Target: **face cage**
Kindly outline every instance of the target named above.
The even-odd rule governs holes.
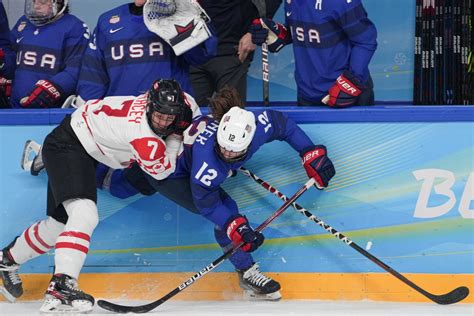
[[[224,162],[228,163],[232,163],[242,161],[247,157],[248,150],[248,146],[247,148],[240,156],[232,157],[233,158],[228,158],[224,156],[220,149],[222,147],[218,144],[217,140],[217,136],[215,139],[215,144],[214,148],[217,154]]]
[[[165,128],[158,128],[154,127],[152,117],[153,112],[157,112],[159,111],[152,110],[150,106],[148,104],[147,107],[146,113],[148,124],[152,131],[158,136],[164,139],[165,138],[171,134],[177,129],[176,124],[177,118],[178,120],[178,115],[176,115],[175,120],[169,125]],[[167,113],[162,113],[165,114]]]
[[[30,22],[36,26],[42,26],[54,22],[65,10],[67,6],[67,2],[64,2],[62,8],[58,11],[58,4],[56,0],[51,0],[51,14],[48,16],[43,16],[37,15],[34,6],[34,0],[25,1],[25,6],[24,13],[27,18]]]

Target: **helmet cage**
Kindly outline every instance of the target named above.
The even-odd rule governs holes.
[[[248,148],[245,149],[239,152],[235,152],[231,150],[228,150],[218,144],[217,138],[216,137],[215,144],[215,150],[218,156],[224,161],[228,163],[232,163],[240,161],[243,161],[247,156]],[[234,153],[237,154],[233,156],[229,156],[230,153]]]
[[[42,26],[53,22],[59,18],[65,11],[68,4],[68,0],[25,0],[24,14],[30,22],[36,26]],[[46,1],[50,1],[51,9],[50,7],[50,12],[46,14],[42,14],[38,13],[35,7],[35,4],[37,1],[46,5]]]

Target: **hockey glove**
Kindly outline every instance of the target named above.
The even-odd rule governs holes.
[[[3,108],[11,108],[9,98],[10,93],[11,95],[11,80],[8,80],[2,77],[0,77],[0,109]]]
[[[5,66],[5,54],[2,48],[0,48],[0,75],[1,73],[1,72]]]
[[[178,56],[205,41],[212,35],[206,23],[211,20],[206,13],[195,0],[148,0],[144,6],[143,12],[145,25],[150,31],[156,34],[168,43],[172,48],[177,56]]]
[[[4,50],[0,48],[0,108],[8,108],[10,107],[9,102],[9,98],[11,95],[11,85],[12,81],[7,79],[2,76],[1,77],[1,72],[3,69],[5,65],[5,55],[3,51]]]
[[[365,87],[356,76],[349,71],[344,71],[336,80],[334,84],[329,90],[329,99],[327,103],[330,107],[338,108],[350,106],[356,104],[359,95],[364,91]]]
[[[326,146],[321,145],[317,145],[313,148],[308,148],[307,150],[303,151],[301,155],[302,159],[302,163],[309,178],[314,178],[316,182],[315,184],[318,189],[321,189],[327,186],[330,180],[335,174],[335,169],[333,164],[327,156]]]
[[[10,97],[11,95],[11,87],[12,81],[0,76],[0,94],[6,97]]]
[[[24,97],[20,102],[23,108],[48,108],[59,107],[61,104],[61,98],[62,94],[61,90],[58,86],[47,80],[39,80],[35,85],[35,87],[31,93],[28,97]]]
[[[240,248],[245,252],[252,252],[262,245],[264,240],[264,236],[259,232],[253,230],[250,226],[246,217],[241,215],[235,215],[228,220],[225,226],[226,228],[227,235],[234,245],[236,246],[243,242],[246,243]]]
[[[283,48],[287,44],[291,43],[291,36],[287,29],[283,24],[277,23],[270,19],[264,18],[260,18],[258,19],[254,19],[251,26],[250,25],[249,31],[252,35],[252,42],[258,45],[262,45],[266,41],[268,48],[270,52],[277,52]]]
[[[191,125],[192,121],[193,113],[191,109],[187,106],[186,106],[184,111],[179,115],[176,118],[176,129],[175,133],[180,135]]]

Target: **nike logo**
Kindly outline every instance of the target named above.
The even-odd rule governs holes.
[[[16,41],[17,44],[21,42],[19,41],[22,41],[23,37],[19,37],[21,38],[17,38]]]
[[[114,29],[110,29],[109,32],[111,34],[115,33],[119,31],[125,27],[119,27],[121,28]]]
[[[286,16],[288,17],[291,16],[292,12],[286,12]]]

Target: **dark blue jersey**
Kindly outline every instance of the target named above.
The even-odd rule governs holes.
[[[90,35],[87,26],[73,15],[66,14],[54,22],[39,27],[30,23],[26,17],[22,16],[11,31],[11,39],[13,47],[16,52],[16,66],[13,83],[11,102],[13,108],[20,107],[20,99],[30,94],[38,80],[47,79],[60,88],[64,98],[75,93],[82,57]]]
[[[82,66],[78,88],[78,94],[85,100],[101,98],[108,96],[139,95],[149,89],[153,81],[159,78],[172,78],[178,81],[186,93],[192,91],[188,74],[189,65],[203,63],[215,53],[217,43],[217,39],[212,37],[206,41],[205,45],[199,45],[179,57],[175,55],[171,47],[162,39],[148,30],[143,21],[143,15],[131,13],[131,4],[125,4],[105,13],[100,16],[95,30],[86,52]]]
[[[309,101],[319,102],[327,93],[329,88],[334,84],[337,77],[345,70],[349,70],[353,73],[364,83],[368,80],[369,74],[368,65],[375,51],[377,45],[376,41],[377,33],[374,24],[368,19],[367,14],[360,0],[318,0],[314,1],[302,0],[285,1],[284,5],[287,25],[291,31],[295,60],[295,78],[299,97]]]
[[[219,189],[221,184],[235,171],[246,163],[263,144],[276,140],[285,141],[299,154],[314,144],[295,122],[281,112],[270,110],[254,111],[257,121],[255,135],[244,160],[232,163],[226,163],[219,157],[215,149],[216,137],[218,126],[217,122],[206,117],[194,121],[193,126],[186,131],[184,152],[178,159],[176,171],[172,177],[189,177],[194,204],[203,216],[222,228],[233,212],[224,200],[226,198]],[[187,141],[189,135],[194,142]]]
[[[0,47],[3,51],[4,55],[4,60],[0,60],[0,75],[7,78],[11,78],[13,74],[14,68],[14,53],[12,50],[10,40],[10,30],[8,22],[7,15],[5,9],[1,0],[0,1]]]

